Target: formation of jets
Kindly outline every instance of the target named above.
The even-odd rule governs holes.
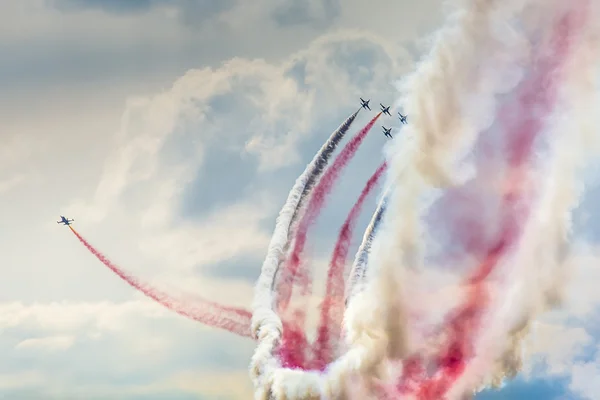
[[[370,106],[369,105],[370,99],[366,100],[365,100],[361,97],[360,96],[361,107],[365,109],[371,110]],[[384,105],[380,103],[381,111],[381,112],[390,116],[391,116],[390,111],[390,106],[384,106]],[[402,114],[403,113],[398,112],[398,115],[400,120],[402,124],[407,124],[407,116]],[[392,137],[391,132],[391,128],[386,128],[382,125],[384,135],[390,138],[391,139]]]
[[[62,220],[56,222],[59,224],[69,225],[74,221],[73,219],[69,219],[61,215],[60,217],[61,219]]]

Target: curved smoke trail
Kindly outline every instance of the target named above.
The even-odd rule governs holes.
[[[361,243],[356,253],[354,261],[350,270],[345,296],[345,305],[356,292],[361,289],[357,286],[365,282],[364,281],[368,260],[368,256],[371,250],[371,246],[384,215],[389,192],[386,192],[379,203],[365,232]]]
[[[320,151],[315,163],[312,167],[305,185],[300,196],[299,202],[292,216],[291,221],[292,227],[297,220],[303,208],[306,199],[311,193],[314,186],[323,174],[333,153],[351,126],[361,109],[360,108],[346,120],[342,124],[334,133],[329,141],[325,144],[325,148]]]
[[[294,245],[291,253],[285,264],[282,272],[281,283],[278,287],[278,294],[277,305],[280,311],[287,309],[289,302],[291,298],[296,277],[299,275],[302,282],[302,289],[305,295],[309,286],[306,274],[301,267],[303,253],[309,228],[314,224],[322,209],[328,196],[336,183],[342,171],[352,159],[377,120],[381,116],[381,111],[376,116],[371,119],[346,145],[335,159],[333,164],[328,168],[316,187],[311,197],[307,206],[307,210],[300,221],[298,229],[294,238]]]
[[[345,286],[344,281],[344,271],[350,244],[356,223],[366,200],[378,183],[387,168],[387,164],[385,161],[368,180],[358,199],[352,208],[340,230],[329,267],[324,298],[321,305],[321,312],[314,352],[315,361],[313,368],[321,371],[332,361],[335,354],[335,348],[340,339],[341,326],[344,306],[343,299]]]
[[[113,272],[131,286],[143,293],[143,294],[167,308],[183,316],[213,327],[224,329],[244,337],[250,337],[250,322],[251,314],[247,311],[230,307],[225,307],[209,301],[205,301],[192,307],[181,303],[167,294],[141,283],[135,278],[126,273],[113,263],[95,248],[70,225],[69,227],[73,233],[86,248],[100,261]]]
[[[306,241],[308,230],[314,223],[325,203],[326,199],[343,170],[352,159],[381,113],[380,112],[348,142],[317,184],[307,206],[307,211],[303,214],[299,223],[299,227],[294,238],[294,246],[290,255],[285,261],[278,292],[277,305],[279,312],[287,312],[287,323],[284,327],[279,350],[279,358],[282,365],[289,368],[308,368],[307,353],[310,349],[304,330],[306,315],[306,304],[302,304],[289,311],[288,306],[296,283],[298,283],[300,294],[305,299],[309,297],[312,288],[310,274],[305,265],[301,265],[301,257]],[[295,282],[296,276],[299,276],[299,282]]]
[[[288,249],[290,238],[293,234],[294,228],[298,219],[302,212],[307,199],[312,192],[315,184],[322,176],[328,164],[332,154],[337,148],[342,139],[344,138],[361,109],[359,108],[356,112],[349,116],[333,133],[326,143],[322,147],[309,164],[303,174],[306,174],[306,180],[303,187],[295,208],[291,217],[288,230],[288,238],[284,251]],[[279,264],[275,271],[272,282],[272,290],[275,290],[276,285],[278,278]]]
[[[385,161],[369,179],[362,191],[357,201],[352,208],[340,230],[338,239],[331,259],[324,298],[321,305],[321,317],[317,330],[318,334],[314,343],[310,345],[304,331],[307,306],[306,302],[296,306],[292,312],[287,312],[284,321],[284,330],[281,345],[278,354],[281,364],[288,368],[297,368],[304,369],[308,368],[323,369],[330,361],[335,347],[340,341],[340,328],[343,310],[344,268],[355,225],[367,198],[374,189],[387,167]],[[306,356],[310,355],[311,359]]]
[[[265,369],[271,369],[277,366],[277,361],[268,357],[278,345],[281,337],[282,327],[281,320],[273,310],[274,297],[273,292],[279,267],[288,245],[290,231],[293,220],[297,217],[299,208],[310,192],[310,187],[306,190],[309,180],[312,186],[327,164],[331,155],[359,113],[360,109],[354,113],[334,132],[297,179],[277,219],[275,228],[260,275],[255,287],[251,330],[254,337],[260,340],[251,362],[250,374],[256,386],[261,387],[260,377],[265,373]]]

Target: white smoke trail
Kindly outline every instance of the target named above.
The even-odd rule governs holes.
[[[389,195],[389,190],[387,190],[380,201],[363,236],[363,239],[357,251],[354,261],[350,270],[345,297],[346,305],[351,297],[363,288],[360,285],[364,284],[364,280],[368,263],[368,257],[372,247],[372,243],[382,220],[384,216],[387,203],[387,199]]]
[[[252,322],[252,335],[258,339],[259,343],[251,362],[250,374],[257,388],[264,386],[259,380],[267,370],[277,366],[276,360],[272,357],[272,353],[280,341],[282,328],[281,318],[273,311],[274,298],[273,293],[277,272],[288,245],[290,229],[293,222],[298,216],[299,210],[316,182],[322,174],[332,154],[359,113],[359,109],[344,121],[332,134],[303,172],[297,179],[276,221],[276,225],[260,275],[255,287],[255,293]]]
[[[295,203],[295,208],[290,220],[288,230],[288,239],[284,248],[284,253],[288,250],[289,244],[289,238],[297,222],[304,211],[307,200],[316,184],[323,174],[331,158],[331,156],[353,123],[361,109],[359,108],[356,112],[346,119],[332,134],[328,140],[317,153],[311,162],[307,166],[300,178],[305,176],[305,180],[299,197]],[[279,265],[278,265],[273,276],[271,291],[276,289],[279,270]]]

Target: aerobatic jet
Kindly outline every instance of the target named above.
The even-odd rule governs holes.
[[[399,111],[398,113],[400,121],[404,124],[407,124],[407,119],[406,121],[407,116],[402,115]]]
[[[74,221],[73,219],[69,219],[61,215],[61,220],[56,222],[60,224],[61,223],[65,225],[70,225],[70,223]]]
[[[370,99],[365,101],[365,100],[361,98],[363,97],[360,98],[361,103],[361,107],[366,109],[371,110],[369,105]]]
[[[390,138],[390,139],[394,139],[393,138],[391,134],[391,128],[386,128],[383,126],[382,125],[384,135]]]
[[[383,113],[388,115],[391,116],[390,112],[389,111],[390,106],[385,107],[384,105],[380,103],[381,109],[381,110]]]

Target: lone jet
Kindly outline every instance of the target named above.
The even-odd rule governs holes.
[[[391,134],[391,128],[386,128],[383,126],[382,125],[384,135],[390,138],[390,139],[394,139],[393,138]]]
[[[60,224],[61,223],[65,225],[69,225],[74,221],[73,219],[69,219],[61,215],[61,220],[56,222]]]
[[[360,98],[361,103],[361,107],[366,109],[371,110],[369,105],[370,99],[365,101],[365,100],[361,98],[363,97]]]
[[[390,115],[389,110],[390,106],[385,107],[384,105],[380,103],[381,109],[381,110],[383,113],[388,115],[391,116],[391,113]]]
[[[406,121],[407,116],[402,115],[399,111],[398,113],[400,120],[403,124],[407,124],[407,119]]]

